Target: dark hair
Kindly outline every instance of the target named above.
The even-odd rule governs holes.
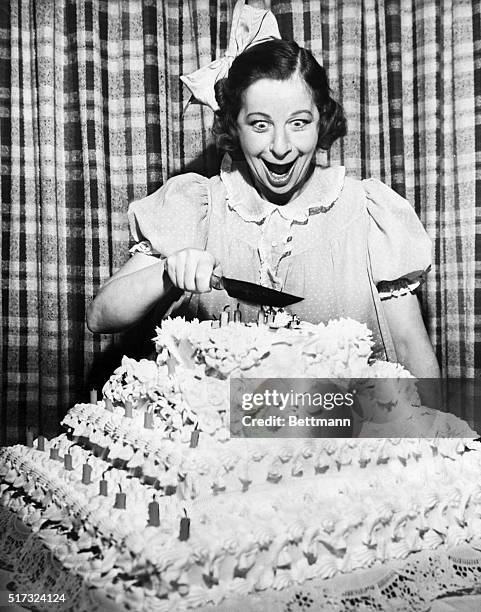
[[[325,70],[308,50],[298,46],[296,42],[283,40],[271,40],[254,46],[237,56],[233,62],[227,77],[217,82],[215,86],[215,94],[219,109],[215,114],[213,128],[219,147],[227,151],[235,151],[239,149],[237,134],[237,120],[243,101],[243,95],[246,89],[257,80],[265,78],[277,80],[286,80],[298,72],[311,91],[320,116],[319,129],[318,148],[328,150],[336,139],[346,134],[346,121],[342,107],[330,95],[330,91]]]

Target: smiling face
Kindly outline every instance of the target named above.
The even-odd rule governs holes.
[[[294,75],[288,80],[259,79],[246,89],[243,96],[243,103],[237,119],[237,130],[239,143],[257,188],[262,197],[276,204],[282,205],[299,195],[310,174],[318,140],[319,114],[311,93],[303,81],[298,75]]]

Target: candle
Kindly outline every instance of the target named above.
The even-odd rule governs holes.
[[[199,439],[199,431],[196,429],[191,432],[190,444],[190,448],[194,448],[197,447]]]
[[[227,305],[224,309],[220,316],[220,327],[226,326],[229,322],[230,318],[230,314],[227,309],[231,308]]]
[[[37,443],[37,449],[40,451],[45,451],[45,439],[44,437],[40,435],[38,438]]]
[[[64,455],[64,468],[67,470],[72,471],[73,469],[73,465],[72,461],[73,459],[71,454],[68,453]]]
[[[234,312],[234,322],[241,322],[242,320],[242,314],[239,308],[239,304],[237,304],[237,307],[235,311]]]
[[[26,443],[28,447],[33,448],[33,442],[34,438],[33,437],[33,432],[29,429],[31,428],[27,428],[26,435]]]
[[[95,389],[91,389],[90,392],[90,403],[93,404],[97,404],[97,390]]]
[[[124,405],[125,409],[125,417],[132,418],[133,416],[133,408],[132,403],[130,400],[126,400]]]
[[[108,496],[108,483],[105,479],[101,479],[99,485],[99,495],[104,496]]]
[[[51,448],[50,451],[50,459],[54,460],[58,460],[59,456],[59,450],[56,448]]]
[[[181,518],[180,525],[179,540],[181,541],[185,541],[189,539],[190,531],[190,520],[187,516],[187,515],[184,509],[186,516]]]
[[[288,325],[288,327],[294,327],[299,325],[300,324],[300,320],[298,316],[295,314],[291,314],[291,320]]]
[[[90,484],[91,482],[92,467],[88,464],[84,464],[83,466],[82,475],[82,483],[86,485]]]
[[[175,373],[175,368],[177,363],[175,359],[175,358],[171,358],[173,357],[167,359],[168,374],[170,375],[174,375]]]
[[[116,494],[114,508],[119,509],[126,509],[126,494],[122,492],[120,492]]]
[[[150,412],[145,412],[144,415],[144,428],[151,429],[155,428],[154,427],[154,423],[153,414]]]
[[[151,399],[147,396],[143,396],[137,400],[137,409],[140,410],[145,410],[149,409],[147,405],[151,402]]]
[[[264,325],[265,323],[265,314],[262,308],[260,308],[258,313],[257,320],[257,324],[260,325]]]
[[[154,497],[154,501],[150,502],[148,507],[149,519],[149,523],[151,526],[158,527],[160,526],[159,505],[155,500],[155,498]]]
[[[106,396],[104,400],[105,404],[105,409],[109,411],[113,412],[113,405],[111,399],[107,397]]]

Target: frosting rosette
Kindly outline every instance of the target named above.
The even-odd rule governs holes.
[[[313,363],[320,364],[329,364],[330,376],[336,377],[349,378],[357,376],[362,376],[366,368],[373,344],[372,335],[367,326],[354,320],[341,318],[335,321],[330,321],[327,325],[322,323],[310,328],[310,336],[303,348],[304,355]]]
[[[217,373],[221,378],[226,378],[231,375],[247,371],[259,363],[271,350],[274,335],[262,327],[247,327],[239,323],[231,323],[224,327],[210,330],[211,333],[196,337],[188,337],[197,351],[197,355],[205,364],[209,374]]]
[[[199,378],[191,371],[185,371],[179,381],[179,386],[184,402],[191,408],[194,413],[200,417],[206,417],[215,418],[229,410],[229,386],[219,379],[212,377]],[[220,418],[219,423],[221,424]]]
[[[124,402],[128,400],[133,400],[137,401],[143,399],[147,401],[154,398],[162,391],[161,379],[163,378],[155,361],[147,359],[141,359],[140,361],[124,356],[119,367],[114,372],[104,386],[102,391],[104,396],[114,402]]]
[[[387,437],[360,440],[332,438],[231,438],[232,433],[242,434],[243,425],[237,414],[260,418],[281,413],[277,402],[253,402],[249,410],[235,411],[230,424],[230,392],[239,381],[238,393],[262,392],[276,379],[279,394],[291,392],[290,378],[305,378],[298,389],[311,395],[353,390],[376,406],[374,414],[364,410],[357,418],[384,417],[375,422],[362,421],[361,435],[396,419],[417,433],[413,423],[431,417],[433,411],[419,405],[414,378],[398,364],[370,362],[372,339],[366,326],[346,319],[318,325],[302,324],[290,328],[234,323],[216,327],[207,322],[168,319],[156,332],[157,360],[124,359],[104,388],[108,401],[76,405],[62,421],[69,432],[49,441],[40,436],[27,447],[0,448],[0,503],[44,538],[44,544],[70,569],[122,606],[134,609],[183,611],[212,603],[228,610],[234,600],[240,608],[252,591],[278,590],[316,578],[325,578],[407,556],[412,552],[467,543],[480,547],[481,501],[479,474],[478,443],[434,437],[428,440]],[[295,409],[315,415],[319,413],[293,400],[281,411],[285,419]],[[324,414],[335,414],[323,405]]]

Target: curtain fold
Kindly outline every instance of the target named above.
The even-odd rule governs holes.
[[[189,170],[212,176],[220,161],[210,133],[212,112],[189,101],[179,77],[224,54],[235,0],[35,0],[10,0],[0,3],[0,134],[2,223],[0,245],[2,266],[1,307],[2,375],[0,444],[24,439],[26,426],[53,436],[63,415],[74,402],[86,399],[89,386],[99,386],[117,363],[126,339],[92,334],[85,327],[86,306],[98,288],[128,257],[129,240],[126,213],[129,202],[152,192],[172,175]],[[475,377],[481,373],[479,329],[480,305],[481,105],[481,7],[467,0],[425,0],[421,2],[394,0],[271,0],[270,5],[279,22],[280,34],[310,48],[327,70],[332,90],[346,110],[349,134],[330,151],[327,161],[344,164],[351,176],[377,176],[411,201],[434,242],[434,265],[422,294],[428,328],[445,376]]]

